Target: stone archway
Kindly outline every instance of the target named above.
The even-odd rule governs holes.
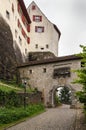
[[[75,108],[77,103],[77,100],[75,95],[75,91],[72,87],[71,85],[65,85],[67,86],[63,85],[64,86],[56,85],[58,86],[53,86],[52,90],[50,90],[49,95],[49,101],[52,107],[53,107],[57,106],[55,104],[55,97],[54,99],[55,95],[55,90],[56,92],[57,88],[61,87],[65,87],[69,88],[69,89],[71,92],[71,101],[70,108]]]

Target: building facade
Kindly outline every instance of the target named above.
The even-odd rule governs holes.
[[[58,56],[58,44],[60,36],[60,32],[58,28],[54,24],[50,22],[35,3],[36,2],[32,2],[28,8],[26,9],[25,5],[23,0],[0,0],[0,6],[1,4],[0,12],[0,16],[4,18],[10,27],[11,31],[12,31],[13,39],[13,44],[15,51],[16,56],[18,56],[18,54],[16,52],[17,48],[20,50],[22,57],[24,63],[28,57],[28,53],[31,52],[50,52],[54,53],[55,56]]]
[[[0,16],[4,18],[10,27],[11,31],[12,31],[13,39],[13,45],[16,53],[16,48],[20,48],[19,49],[22,55],[23,62],[25,62],[27,55],[29,51],[30,37],[29,38],[30,28],[31,21],[30,19],[25,6],[23,0],[0,0],[0,6],[1,4],[0,12]]]
[[[30,39],[30,47],[29,45],[30,51],[35,52],[51,52],[56,56],[58,56],[58,44],[60,36],[60,34],[61,34],[59,30],[56,26],[57,25],[55,25],[48,20],[47,18],[42,12],[36,4],[35,2],[32,2],[27,9],[29,15],[31,20],[31,24]]]
[[[72,83],[77,76],[76,75],[72,70],[79,69],[81,68],[81,60],[80,58],[73,55],[70,56],[60,57],[52,59],[45,60],[39,61],[33,61],[27,64],[25,64],[19,67],[20,74],[22,81],[25,77],[27,80],[27,86],[29,86],[29,84],[32,88],[36,88],[43,93],[43,97],[45,105],[47,106],[49,103],[52,106],[54,106],[54,98],[53,96],[54,92],[57,88],[66,86],[67,87],[71,90],[73,94],[72,96],[73,98],[72,103],[74,103],[75,98],[74,96],[75,92],[81,90],[81,89],[80,85],[74,84],[72,84]]]

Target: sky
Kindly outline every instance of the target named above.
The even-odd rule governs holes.
[[[86,47],[86,0],[34,0],[34,1],[45,15],[48,19],[58,27],[61,32],[61,36],[59,42],[59,54],[57,55],[62,56],[76,54],[80,52],[81,52],[80,44],[81,45],[85,45]],[[24,0],[26,6],[27,8],[32,1],[33,0]]]

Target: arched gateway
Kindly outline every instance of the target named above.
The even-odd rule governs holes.
[[[57,90],[57,89],[61,87],[62,88],[67,87],[71,92],[71,101],[70,108],[75,108],[77,103],[76,104],[77,100],[75,94],[76,93],[74,89],[73,89],[71,85],[65,85],[61,86],[60,85],[56,86],[53,86],[49,93],[49,104],[50,106],[55,107],[56,106],[55,99],[55,94]]]
[[[42,60],[36,61],[32,61],[26,64],[19,66],[18,68],[20,72],[20,76],[22,80],[24,76],[28,78],[27,84],[29,84],[32,88],[36,88],[43,93],[44,104],[47,106],[50,105],[53,107],[55,106],[54,101],[54,93],[56,89],[60,86],[67,86],[72,93],[72,101],[71,106],[73,106],[77,105],[76,102],[75,92],[78,91],[80,91],[82,87],[80,85],[76,84],[72,84],[72,83],[77,76],[72,70],[79,69],[81,68],[81,60],[80,58],[73,55],[69,56],[67,56],[54,58]]]

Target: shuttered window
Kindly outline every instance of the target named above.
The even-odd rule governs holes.
[[[42,16],[33,15],[33,21],[37,22],[41,22],[42,20]]]
[[[29,45],[30,41],[30,38],[28,36],[27,38],[27,42]]]
[[[27,31],[30,32],[30,25],[27,26]]]
[[[44,27],[39,26],[35,26],[35,32],[41,33],[44,32]]]

